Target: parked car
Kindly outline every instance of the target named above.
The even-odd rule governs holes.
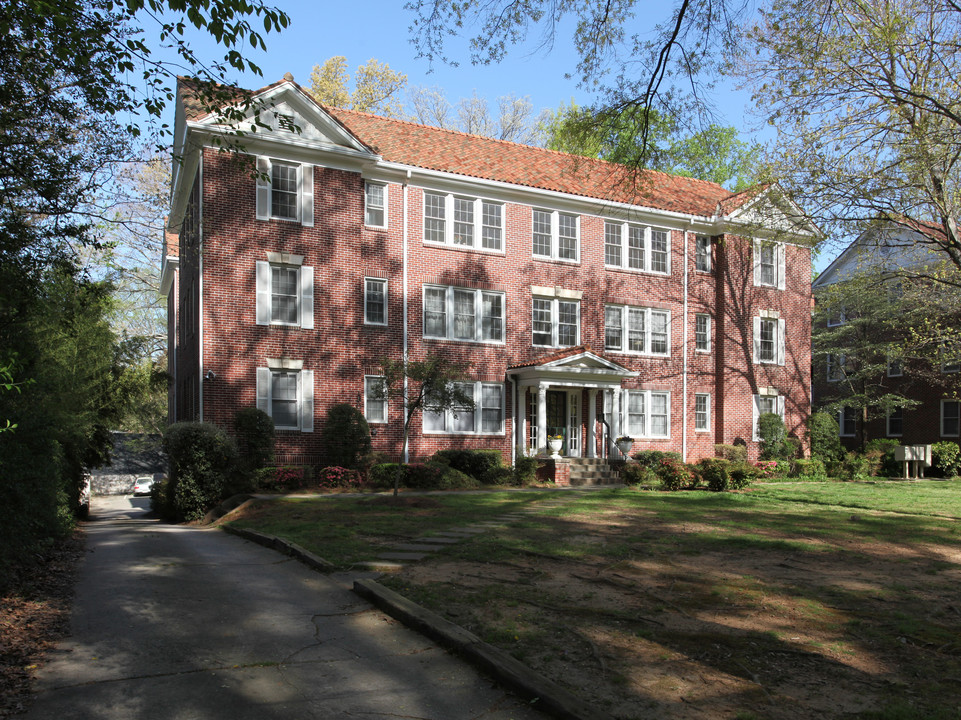
[[[133,493],[136,496],[150,495],[154,482],[153,478],[144,476],[145,477],[138,477],[136,480]]]

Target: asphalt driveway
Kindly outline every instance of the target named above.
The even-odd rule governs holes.
[[[147,498],[95,498],[88,526],[88,550],[77,588],[70,637],[59,645],[39,672],[38,695],[26,717],[34,720],[109,719],[191,720],[195,719],[412,718],[436,720],[530,718],[544,717],[455,657],[381,613],[348,589],[362,573],[324,576],[274,552],[215,530],[166,525],[145,517]]]

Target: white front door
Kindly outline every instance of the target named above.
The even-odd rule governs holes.
[[[568,396],[567,449],[567,455],[571,457],[581,457],[581,427],[580,408],[581,390],[570,392]]]

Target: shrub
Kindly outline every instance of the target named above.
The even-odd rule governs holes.
[[[900,445],[898,440],[886,438],[878,438],[868,442],[865,447],[866,453],[878,466],[878,474],[887,477],[896,477],[901,475],[901,467],[895,456],[895,451]]]
[[[305,487],[307,483],[307,468],[298,466],[265,467],[256,472],[257,485],[260,489],[279,492],[287,492]]]
[[[828,476],[824,462],[819,458],[813,458],[809,459],[799,459],[794,462],[794,471],[797,476],[809,480],[826,480]]]
[[[729,487],[732,489],[741,489],[745,487],[758,477],[758,469],[748,463],[736,463],[729,466]]]
[[[169,459],[170,502],[168,519],[179,520],[193,520],[201,518],[223,498],[227,485],[227,479],[237,462],[236,446],[222,429],[208,423],[182,422],[168,427],[163,438],[163,447]]]
[[[758,460],[754,465],[758,472],[758,477],[767,479],[777,477],[778,475],[778,460]]]
[[[838,423],[834,416],[828,413],[818,412],[810,415],[806,423],[809,437],[812,456],[821,458],[827,466],[831,461],[841,461],[844,456],[840,440]]]
[[[791,460],[803,457],[803,449],[801,440],[795,437],[789,437],[784,438],[783,445],[783,459]]]
[[[620,478],[624,484],[631,486],[644,485],[652,485],[659,479],[657,474],[651,468],[636,462],[631,463],[625,463],[620,470]]]
[[[429,461],[445,464],[482,482],[493,484],[497,484],[497,481],[503,479],[502,469],[504,468],[501,451],[495,450],[446,449],[436,452]]]
[[[783,458],[785,454],[784,442],[786,437],[785,423],[778,413],[762,413],[758,419],[758,434],[760,438],[760,458],[764,460],[775,460]]]
[[[716,444],[714,448],[716,455],[721,458],[727,460],[731,463],[747,463],[747,447],[743,445]]]
[[[334,466],[329,466],[322,469],[317,473],[316,482],[317,486],[321,488],[359,488],[362,484],[362,478],[361,473],[357,470]]]
[[[321,435],[329,465],[359,470],[371,449],[370,433],[368,424],[361,411],[348,403],[333,405],[328,411]]]
[[[949,441],[943,441],[932,444],[932,463],[933,469],[943,477],[948,478],[955,477],[959,472],[959,466],[961,466],[961,452],[957,443]]]
[[[693,474],[687,466],[678,459],[671,457],[662,457],[654,471],[661,481],[663,489],[671,491],[675,491],[680,489],[691,482]]]
[[[422,464],[412,464],[407,466],[406,486],[410,488],[433,490],[472,489],[480,485],[478,480],[448,465],[430,461]]]
[[[265,412],[257,408],[246,408],[237,412],[234,419],[234,426],[240,464],[244,471],[252,472],[264,467],[273,462],[274,451],[274,424],[272,418]]]
[[[672,451],[645,450],[639,451],[633,455],[633,459],[638,463],[646,467],[656,470],[662,459],[668,458],[680,462],[681,458],[680,453]]]
[[[707,486],[710,491],[719,492],[726,490],[728,488],[730,480],[730,475],[729,471],[731,464],[729,460],[722,458],[704,458],[696,465],[696,471],[700,478]]]
[[[879,462],[859,453],[852,452],[847,454],[841,467],[841,478],[848,481],[858,481],[865,480],[875,475],[879,466]]]
[[[367,481],[370,486],[377,489],[389,489],[393,488],[399,464],[397,463],[380,463],[374,465],[368,470]],[[406,465],[400,465],[401,469],[401,476],[400,485],[406,487],[407,485],[407,476],[410,466]]]
[[[515,460],[513,471],[512,482],[515,486],[524,487],[535,483],[538,464],[537,458],[518,455]]]

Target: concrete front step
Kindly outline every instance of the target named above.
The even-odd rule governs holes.
[[[616,474],[611,470],[607,460],[598,458],[573,458],[569,460],[570,472],[570,485],[575,486],[592,485],[615,484],[618,480]]]

